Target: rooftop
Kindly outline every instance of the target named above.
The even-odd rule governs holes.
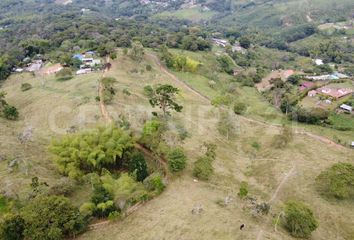
[[[317,89],[317,92],[321,94],[327,95],[334,98],[340,98],[348,95],[354,92],[353,89],[347,88],[337,88],[324,87]]]

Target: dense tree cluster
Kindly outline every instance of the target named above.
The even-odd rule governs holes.
[[[79,178],[88,173],[95,172],[99,173],[103,168],[110,169],[118,168],[122,166],[124,158],[132,149],[134,145],[134,141],[130,135],[119,128],[114,126],[110,126],[106,127],[100,127],[95,130],[83,133],[70,135],[66,136],[59,140],[53,140],[49,150],[55,155],[55,162],[61,173],[72,178]]]
[[[322,172],[316,179],[316,183],[318,191],[323,195],[329,198],[334,198],[342,200],[345,199],[354,200],[354,165],[349,163],[337,163]]]
[[[0,235],[1,239],[18,240],[28,239],[39,240],[59,240],[70,237],[74,237],[85,229],[87,223],[77,208],[73,206],[67,198],[55,196],[38,196],[27,205],[21,209],[19,214],[13,215],[9,215],[0,223]]]

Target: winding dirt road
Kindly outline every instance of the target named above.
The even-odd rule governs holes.
[[[170,78],[179,83],[182,84],[195,94],[201,98],[209,103],[211,103],[211,99],[199,91],[195,89],[187,83],[185,81],[181,80],[176,76],[169,71],[168,70],[160,61],[158,57],[154,54],[148,53],[147,56],[152,60],[160,67],[160,70],[170,77]],[[294,132],[295,134],[308,136],[309,137],[315,140],[317,140],[327,144],[330,146],[335,147],[341,149],[345,149],[347,148],[323,136],[317,135],[299,128],[297,128]],[[274,129],[279,129],[283,126],[280,124],[273,124],[258,120],[253,119],[243,116],[239,115],[239,118],[244,120],[248,122],[254,123],[267,127],[276,128]]]

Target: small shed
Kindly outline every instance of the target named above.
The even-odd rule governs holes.
[[[344,110],[346,112],[351,113],[353,111],[353,107],[345,104],[342,104],[340,107],[340,109]]]

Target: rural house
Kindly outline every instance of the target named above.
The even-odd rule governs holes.
[[[327,87],[324,87],[317,89],[317,93],[320,94],[322,94],[331,97],[335,99],[339,99],[350,94],[354,92],[352,89],[348,88],[335,88]]]

